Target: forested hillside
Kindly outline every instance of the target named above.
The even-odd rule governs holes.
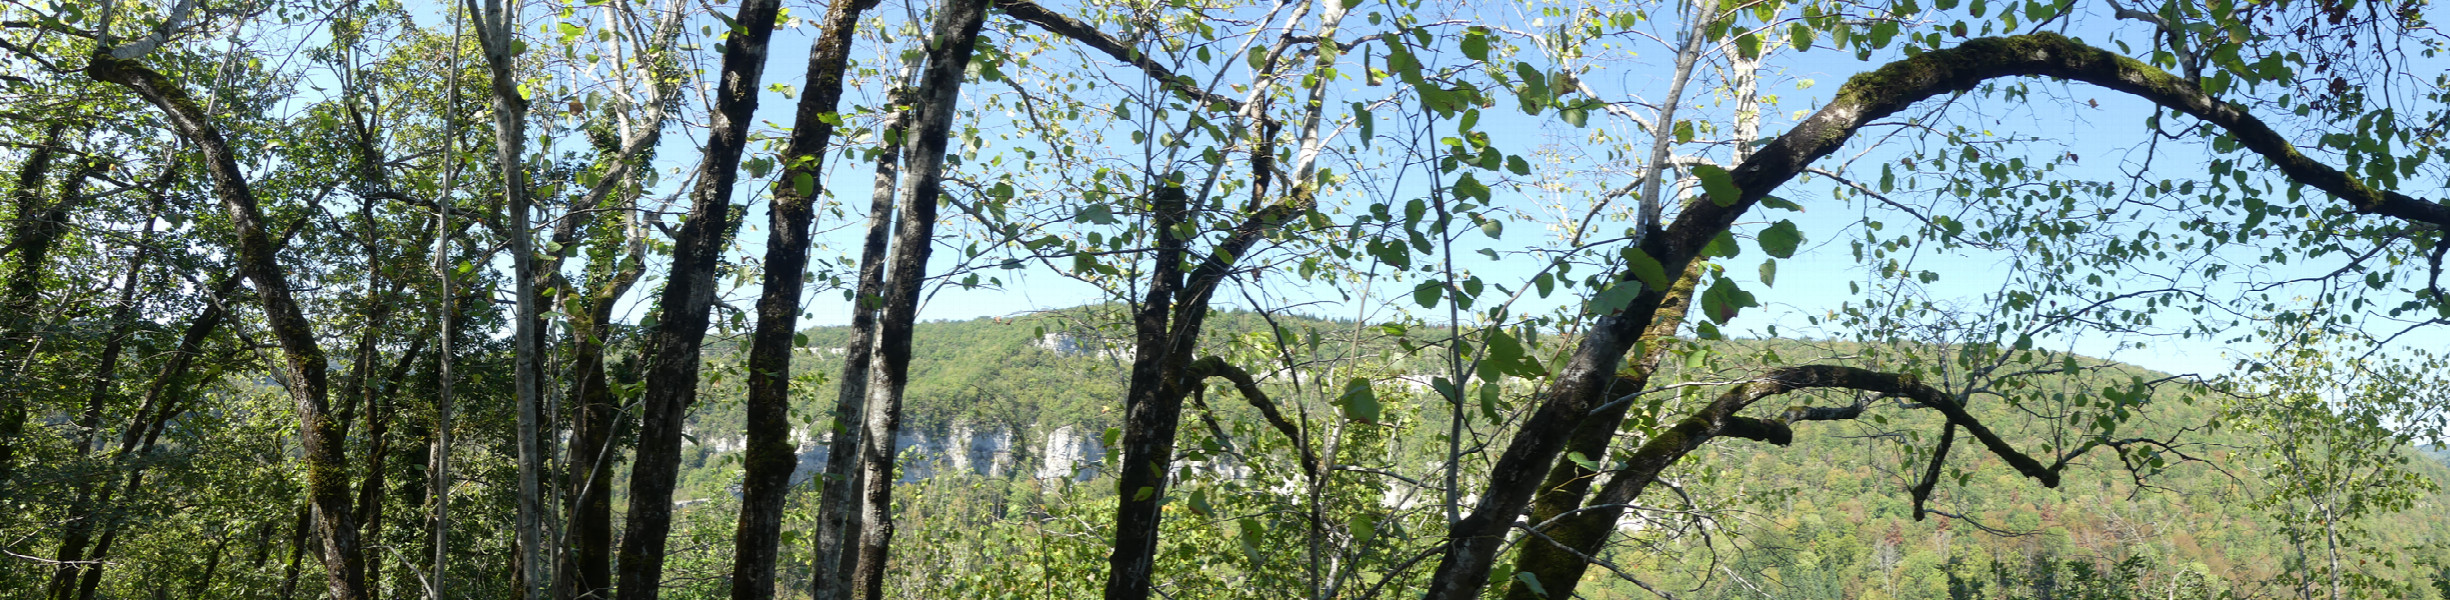
[[[0,3],[0,599],[554,600],[1891,598],[2450,600],[2443,447],[2450,432],[2450,152],[2450,38],[2434,0],[2009,0],[11,0]]]
[[[1989,456],[1963,461],[1964,479],[1931,501],[1928,518],[1916,521],[1908,490],[1915,484],[1914,423],[1859,423],[1799,433],[1790,447],[1747,442],[1714,445],[1670,473],[1679,491],[1623,525],[1649,541],[1605,557],[1684,598],[2257,598],[2289,595],[2285,587],[2328,553],[2291,537],[2286,515],[2272,504],[2271,459],[2246,450],[2266,445],[2251,429],[2210,427],[2185,434],[2181,448],[2192,458],[2153,468],[2103,457],[2074,465],[2058,489],[2039,488]],[[911,526],[936,543],[906,546],[901,561],[961,566],[895,580],[900,596],[966,596],[1035,589],[1054,580],[1094,584],[1060,558],[1092,552],[1100,531],[1061,519],[1050,507],[1095,504],[1110,479],[1047,478],[1030,464],[1057,427],[1107,428],[1119,421],[1075,399],[1073,391],[1116,387],[1124,376],[1096,342],[1061,345],[1054,340],[1095,338],[1083,325],[1113,307],[1087,307],[1011,318],[920,323],[913,352],[948,367],[912,375],[911,428],[941,437],[958,425],[1012,428],[1017,468],[1003,475],[948,467],[954,459],[938,448],[905,448],[904,470],[928,472],[904,504]],[[2439,598],[2450,581],[2450,498],[2450,466],[2430,447],[2405,449],[2405,468],[2431,487],[2406,506],[2356,521],[2361,540],[2351,555],[2408,598]],[[1722,380],[1760,369],[1769,358],[1812,359],[1859,354],[1859,344],[1784,340],[1727,340],[1694,345],[1698,359],[1665,370],[1680,380]],[[2195,389],[2137,398],[2130,426],[2152,432],[2183,430],[2239,416]],[[1402,464],[1434,461],[1443,423],[1426,420],[1387,422],[1387,440],[1352,462]],[[1204,503],[1269,502],[1265,473],[1223,473],[1197,479]],[[1299,552],[1214,512],[1184,515],[1190,536],[1209,529],[1226,541],[1248,541],[1258,553]],[[737,482],[723,448],[693,447],[711,503],[691,508],[718,514],[733,509],[720,484]],[[2071,385],[2115,385],[2167,375],[2079,357],[2092,375]],[[1650,598],[1638,585],[1601,574],[1581,586],[1586,598]],[[1258,313],[1217,314],[1217,340],[1271,331]],[[1374,362],[1418,369],[1427,366],[1383,336],[1365,343]],[[1354,332],[1352,323],[1276,315],[1272,324],[1295,331]],[[693,422],[700,431],[733,431],[736,412],[716,403]],[[1342,501],[1384,504],[1426,492],[1396,483]],[[1247,405],[1216,403],[1214,416],[1225,423],[1250,424],[1260,420]],[[808,330],[813,347],[840,339],[840,327]],[[2042,443],[2043,430],[2006,430],[2020,446]],[[1184,587],[1182,592],[1203,597],[1241,597],[1241,591]],[[1992,422],[2015,422],[2008,406],[1976,409]],[[823,374],[840,365],[820,350],[808,368]],[[1057,586],[1051,598],[1094,594],[1094,588]]]

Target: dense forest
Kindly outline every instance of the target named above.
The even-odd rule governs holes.
[[[2450,57],[2427,0],[1617,0],[719,1],[7,0],[0,19],[0,598],[735,598],[1396,598],[2387,598],[2450,599],[2450,298],[2442,284],[2450,237],[2441,140],[2450,130]]]

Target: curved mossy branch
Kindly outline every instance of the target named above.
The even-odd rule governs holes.
[[[1029,0],[994,0],[993,5],[1012,17],[1032,24],[1051,33],[1073,40],[1133,66],[1165,86],[1191,99],[1211,105],[1223,105],[1230,111],[1240,111],[1244,103],[1199,88],[1190,77],[1178,74],[1153,60],[1146,54],[1088,24],[1050,10]]]
[[[1679,276],[1642,338],[1646,350],[1636,364],[1619,373],[1608,394],[1619,397],[1594,409],[1575,426],[1566,444],[1566,453],[1552,464],[1531,507],[1531,521],[1538,524],[1583,509],[1583,503],[1599,476],[1594,460],[1605,455],[1632,406],[1631,400],[1649,386],[1649,381],[1665,352],[1664,343],[1673,339],[1689,311],[1690,303],[1707,262],[1694,260]],[[1535,555],[1557,550],[1558,546],[1534,544],[1518,555],[1517,571],[1543,575],[1532,570]],[[1507,596],[1510,600],[1535,600],[1544,596],[1519,580],[1510,584]]]
[[[313,527],[318,535],[330,593],[335,599],[350,600],[366,597],[365,563],[352,511],[353,500],[340,425],[333,419],[328,406],[327,361],[311,322],[304,315],[277,257],[278,247],[271,241],[258,200],[225,137],[197,102],[175,81],[135,61],[97,53],[84,71],[90,78],[122,86],[162,111],[179,136],[194,144],[203,156],[217,199],[224,205],[237,239],[238,270],[253,282],[268,326],[284,355],[285,387],[297,407],[309,497],[318,515]]]
[[[1938,469],[1958,430],[1966,432],[2024,475],[2056,488],[2060,473],[2073,458],[2103,444],[2089,442],[2064,455],[2048,467],[2014,447],[1965,410],[1954,396],[1913,376],[1845,366],[1813,365],[1773,369],[1757,378],[1727,390],[1707,406],[1639,446],[1584,509],[1538,524],[1552,544],[1524,544],[1517,570],[1535,575],[1553,597],[1567,597],[1589,566],[1582,558],[1598,551],[1623,513],[1664,470],[1715,437],[1736,437],[1785,446],[1793,441],[1793,423],[1858,419],[1878,396],[1909,400],[1914,407],[1938,410],[1946,416],[1946,428],[1926,478],[1912,490],[1919,520],[1924,499],[1936,485]],[[1809,389],[1825,388],[1874,392],[1850,405],[1829,407],[1793,406],[1768,419],[1737,414],[1766,397]]]
[[[2326,191],[2348,202],[2356,212],[2450,227],[2450,206],[2372,187],[2342,171],[2304,155],[2267,124],[2238,107],[2217,100],[2181,78],[2142,62],[2048,32],[2008,37],[1974,39],[1954,48],[1927,52],[1851,78],[1823,108],[1731,171],[1741,199],[1728,207],[1705,203],[1682,215],[1666,233],[1678,257],[1688,257],[1762,198],[1800,173],[1809,163],[1841,147],[1860,127],[1935,95],[1966,91],[1988,80],[2010,77],[2048,77],[2077,81],[2125,92],[2212,124],[2234,137],[2241,146],[2267,159],[2292,181]]]
[[[1687,267],[1708,243],[1769,194],[1841,146],[1863,126],[1939,94],[1968,91],[1987,80],[2010,77],[2050,77],[2083,82],[2133,94],[2223,128],[2244,147],[2268,159],[2291,179],[2346,199],[2355,211],[2450,227],[2450,206],[2373,188],[2339,170],[2304,156],[2268,125],[2236,107],[2218,101],[2178,77],[2135,60],[2049,32],[2009,37],[1972,39],[1957,47],[1927,52],[1854,77],[1818,112],[1762,148],[1730,172],[1739,194],[1733,203],[1695,202],[1660,234],[1645,236],[1639,248],[1673,272]],[[1604,397],[1626,353],[1653,320],[1666,298],[1662,290],[1644,290],[1622,311],[1599,317],[1594,323],[1492,467],[1479,502],[1468,516],[1449,526],[1448,549],[1434,573],[1425,599],[1458,600],[1475,597],[1485,584],[1511,522],[1527,508],[1547,467],[1563,452],[1567,433]],[[2028,474],[2047,470],[2029,460],[2017,467]],[[1636,281],[1630,273],[1622,273],[1618,281]]]
[[[1210,356],[1194,362],[1187,373],[1193,382],[1192,389],[1202,387],[1199,382],[1211,377],[1223,378],[1230,382],[1249,404],[1258,410],[1269,424],[1285,435],[1300,452],[1305,473],[1315,477],[1321,465],[1299,428],[1286,418],[1246,370],[1228,363],[1220,357]]]

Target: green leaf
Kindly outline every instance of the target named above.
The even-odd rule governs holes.
[[[1548,598],[1549,594],[1541,584],[1535,574],[1528,572],[1517,572],[1514,578],[1522,583],[1534,594],[1541,598]]]
[[[1702,297],[1702,306],[1705,312],[1712,320],[1723,324],[1737,316],[1741,309],[1758,306],[1757,301],[1751,293],[1742,290],[1730,280],[1722,277],[1715,281]]]
[[[1872,25],[1869,35],[1869,40],[1872,48],[1877,49],[1885,48],[1899,31],[1900,27],[1895,21],[1882,21]]]
[[[1585,313],[1593,315],[1609,315],[1624,310],[1639,294],[1645,288],[1636,282],[1620,282],[1614,283],[1594,294],[1585,307]]]
[[[1497,239],[1501,237],[1503,232],[1503,223],[1501,219],[1487,218],[1482,218],[1480,224],[1481,231],[1488,237],[1492,239]]]
[[[1519,341],[1502,329],[1493,329],[1487,334],[1484,344],[1487,353],[1487,360],[1496,362],[1509,367],[1520,362],[1527,353]]]
[[[1460,49],[1466,58],[1476,61],[1487,61],[1490,44],[1489,36],[1478,28],[1467,31],[1460,43]]]
[[[1509,172],[1519,176],[1526,176],[1530,174],[1530,167],[1525,159],[1518,155],[1511,155],[1506,158],[1506,167]]]
[[[1669,289],[1673,282],[1666,273],[1663,264],[1638,248],[1628,248],[1621,254],[1627,261],[1629,271],[1643,284],[1653,289],[1664,290]]]
[[[1738,52],[1741,57],[1748,60],[1760,58],[1762,43],[1756,34],[1746,33],[1735,40]]]
[[[1364,147],[1368,147],[1374,136],[1374,121],[1373,114],[1363,102],[1352,102],[1352,110]]]
[[[1763,251],[1776,258],[1791,258],[1805,237],[1791,220],[1781,220],[1759,234],[1758,241]]]
[[[1237,521],[1240,532],[1237,540],[1254,566],[1262,562],[1262,556],[1257,543],[1266,533],[1264,528],[1253,518],[1244,518]]]
[[[1576,104],[1572,106],[1560,107],[1558,114],[1559,118],[1570,125],[1579,128],[1586,127],[1590,108],[1582,104]]]
[[[1444,293],[1444,287],[1443,282],[1435,281],[1425,281],[1417,285],[1413,293],[1416,302],[1424,308],[1435,308]]]
[[[1777,272],[1777,262],[1773,259],[1763,261],[1759,268],[1759,279],[1766,286],[1774,286]]]
[[[1193,493],[1189,498],[1189,508],[1196,514],[1203,517],[1212,517],[1216,512],[1208,499],[1206,490],[1200,490]]]
[[[1695,370],[1699,370],[1705,368],[1707,364],[1707,360],[1711,353],[1711,351],[1705,348],[1700,348],[1686,355],[1685,361],[1684,365],[1686,369]]]
[[[1345,387],[1344,393],[1337,402],[1347,419],[1364,423],[1376,424],[1380,415],[1381,407],[1377,400],[1370,381],[1366,378],[1355,377],[1349,380]]]
[[[1732,258],[1739,255],[1741,247],[1731,232],[1727,231],[1722,231],[1705,245],[1701,252],[1703,257],[1719,257]]]
[[[1718,166],[1706,164],[1694,165],[1691,170],[1694,176],[1701,180],[1704,189],[1713,203],[1723,207],[1735,206],[1741,200],[1741,193],[1734,183],[1730,174]]]
[[[813,178],[809,173],[802,172],[793,174],[793,191],[799,198],[809,198],[814,196],[816,188]]]
[[[1515,66],[1516,74],[1524,81],[1521,102],[1524,113],[1536,115],[1549,104],[1552,98],[1552,91],[1546,77],[1536,68],[1526,62],[1517,62]]]
[[[1454,195],[1459,199],[1471,199],[1485,204],[1490,202],[1491,192],[1487,186],[1477,181],[1469,171],[1460,175],[1452,188]]]
[[[1083,207],[1075,218],[1075,222],[1084,222],[1109,225],[1117,223],[1110,207],[1101,203],[1094,203]]]
[[[1693,123],[1688,120],[1678,120],[1674,125],[1672,132],[1674,137],[1678,143],[1688,143],[1692,141],[1696,135]]]

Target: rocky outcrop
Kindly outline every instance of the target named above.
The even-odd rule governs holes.
[[[1044,334],[1032,342],[1031,346],[1062,356],[1098,356],[1112,360],[1119,359],[1123,356],[1122,350],[1099,339],[1059,332]]]
[[[896,438],[895,449],[903,461],[901,482],[913,482],[938,476],[958,474],[1002,478],[1024,473],[1040,479],[1070,479],[1083,482],[1095,477],[1106,452],[1099,437],[1069,426],[1058,428],[1043,437],[1033,453],[1023,446],[1024,433],[1009,428],[957,424],[947,428],[906,430]],[[833,448],[831,433],[817,434],[800,427],[791,433],[797,444],[799,463],[791,479],[796,485],[821,474]],[[737,452],[745,447],[745,439],[739,435],[713,436],[692,430],[689,444],[719,455]]]
[[[1051,432],[1046,436],[1035,477],[1039,479],[1061,479],[1068,478],[1078,481],[1085,481],[1094,477],[1096,473],[1096,465],[1102,462],[1105,453],[1100,438],[1081,435],[1076,427],[1066,425]]]

